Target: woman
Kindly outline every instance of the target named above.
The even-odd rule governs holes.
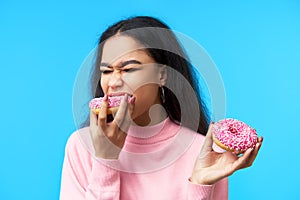
[[[262,142],[262,137],[255,147],[246,151],[241,157],[229,152],[215,152],[212,148],[213,144],[211,134],[212,123],[208,126],[209,121],[206,109],[202,102],[199,87],[192,67],[179,43],[169,27],[157,19],[150,17],[134,17],[117,23],[108,28],[101,36],[98,47],[96,64],[92,80],[92,90],[96,97],[103,96],[105,100],[98,115],[90,112],[89,126],[79,130],[69,138],[66,148],[66,152],[62,174],[61,199],[175,199],[227,199],[227,177],[239,169],[251,166],[257,155]],[[112,96],[124,96],[117,112],[112,116],[107,114],[107,100]]]

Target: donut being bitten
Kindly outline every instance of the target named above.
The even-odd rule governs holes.
[[[248,125],[241,121],[234,119],[227,118],[219,121],[215,123],[212,130],[213,140],[218,146],[225,150],[239,154],[244,152],[248,149],[250,148],[254,148],[258,140],[256,130],[252,128]]]
[[[111,114],[117,112],[117,111],[124,96],[112,96],[108,97],[108,105],[107,114]],[[104,97],[98,97],[100,98],[95,98],[90,101],[89,103],[89,107],[93,113],[94,112],[95,114],[99,114]]]

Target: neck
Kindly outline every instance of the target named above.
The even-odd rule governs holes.
[[[138,117],[133,120],[136,125],[141,126],[150,126],[155,125],[161,122],[167,118],[167,114],[164,108],[161,104],[154,104],[150,109],[150,110]]]

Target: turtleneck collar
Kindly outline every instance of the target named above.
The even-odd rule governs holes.
[[[180,127],[180,126],[171,121],[168,117],[165,120],[155,125],[142,127],[143,126],[130,126],[129,130],[128,131],[125,144],[123,148],[123,150],[137,153],[143,153],[157,150],[156,147],[160,148],[162,144],[166,143],[168,141],[173,138],[177,133]]]

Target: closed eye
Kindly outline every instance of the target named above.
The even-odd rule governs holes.
[[[122,69],[123,72],[133,72],[138,70],[138,68],[129,68],[125,69]]]
[[[100,68],[100,72],[104,74],[108,74],[113,72],[113,70],[101,70]]]
[[[133,66],[143,64],[140,61],[136,60],[128,60],[121,63],[120,64],[120,65],[115,68],[121,72],[133,72],[140,69]],[[109,74],[113,72],[114,71],[114,67],[110,66],[108,63],[102,62],[104,63],[100,63],[100,72],[103,74]]]

